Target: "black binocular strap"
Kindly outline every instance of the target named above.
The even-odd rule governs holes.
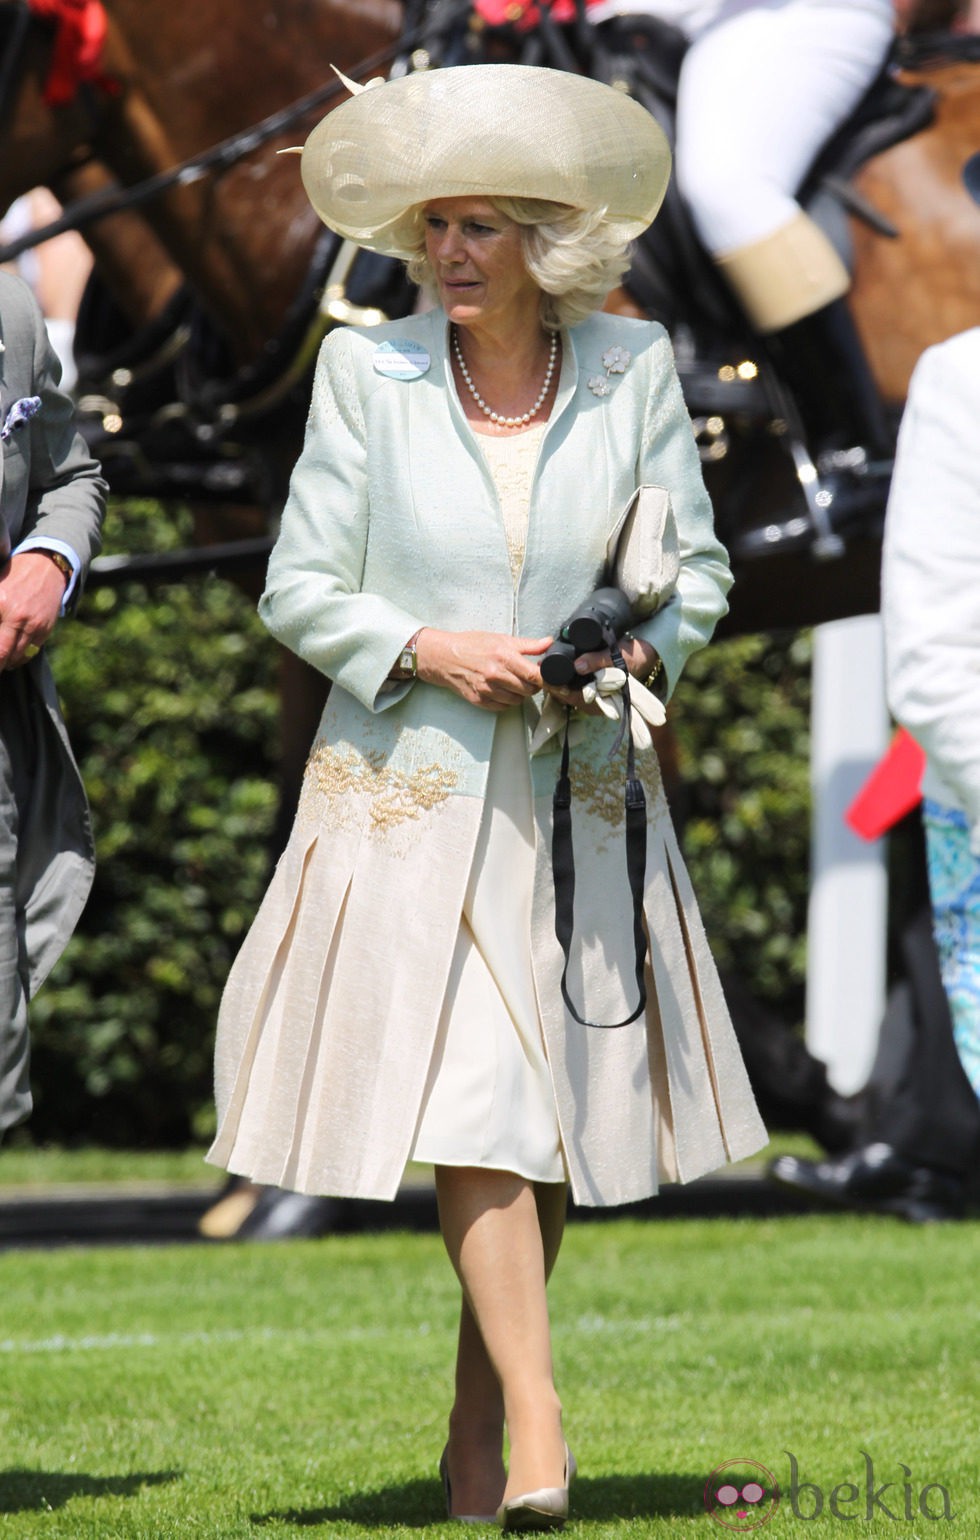
[[[645,1010],[647,1000],[644,975],[647,943],[643,922],[643,903],[646,867],[646,804],[643,784],[636,775],[630,716],[631,706],[627,685],[623,693],[623,723],[612,752],[616,752],[624,730],[628,747],[624,800],[627,871],[633,904],[635,966],[639,1002],[632,1014],[620,1022],[607,1024],[588,1021],[577,1010],[568,992],[567,979],[574,926],[575,875],[571,825],[571,792],[568,733],[570,712],[567,708],[561,764],[553,798],[552,862],[555,893],[555,931],[564,956],[561,991],[567,1010],[580,1025],[603,1030],[619,1029],[636,1021]],[[616,645],[613,650],[613,665],[626,669]]]

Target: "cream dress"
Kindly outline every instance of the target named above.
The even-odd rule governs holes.
[[[534,825],[526,737],[521,707],[500,713],[495,731],[484,810],[411,1159],[424,1163],[491,1167],[513,1171],[530,1180],[558,1182],[567,1179],[554,1092],[536,998],[531,963],[531,906],[534,872]],[[511,437],[478,436],[500,500],[515,587],[522,569],[532,480],[546,423]]]

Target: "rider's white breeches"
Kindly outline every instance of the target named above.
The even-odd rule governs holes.
[[[677,120],[676,174],[704,244],[716,256],[765,238],[789,222],[797,210],[794,194],[821,147],[844,121],[880,68],[895,31],[893,0],[673,0],[603,0],[588,12],[596,23],[617,14],[647,13],[678,27],[691,41],[680,75]]]
[[[682,66],[678,101],[676,172],[702,240],[714,256],[723,256],[769,236],[794,220],[799,211],[794,195],[820,148],[845,120],[879,70],[894,33],[893,0],[730,0],[714,7],[715,19],[706,21],[704,4],[692,7],[703,19]]]

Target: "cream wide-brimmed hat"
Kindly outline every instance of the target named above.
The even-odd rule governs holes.
[[[648,226],[660,207],[669,180],[671,157],[667,140],[651,115],[623,92],[584,77],[542,67],[494,64],[446,67],[417,73],[363,89],[331,111],[311,133],[302,152],[301,173],[310,201],[324,223],[344,237],[382,253],[402,254],[397,227],[409,209],[435,198],[461,196],[504,196],[548,200],[585,210],[602,210],[632,238]]]

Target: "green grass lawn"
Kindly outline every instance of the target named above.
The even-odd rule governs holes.
[[[323,1534],[350,1537],[465,1533],[444,1521],[435,1471],[449,1398],[456,1309],[455,1288],[437,1236],[396,1233],[266,1245],[12,1252],[0,1255],[0,1535],[104,1540]],[[786,1488],[797,1461],[801,1514],[824,1502],[819,1519],[796,1517],[786,1494],[764,1533],[779,1536],[843,1534],[974,1537],[980,1530],[980,1476],[977,1469],[977,1224],[915,1230],[887,1219],[819,1216],[782,1220],[612,1222],[572,1225],[552,1288],[556,1352],[568,1434],[582,1472],[573,1490],[574,1531],[582,1538],[725,1534],[704,1509],[707,1473],[730,1460],[758,1461]],[[947,1488],[955,1520],[921,1517],[919,1495],[930,1482]],[[872,1460],[878,1504],[867,1521],[866,1454]],[[931,1514],[941,1513],[944,1497],[936,1485],[924,1497]]]
[[[57,1187],[114,1186],[220,1187],[225,1175],[204,1162],[205,1146],[169,1151],[122,1151],[91,1146],[69,1149],[56,1146],[35,1146],[26,1139],[19,1140],[16,1133],[0,1149],[0,1203],[6,1194],[43,1193]]]
[[[7,1193],[25,1194],[57,1187],[88,1186],[168,1185],[175,1187],[220,1187],[225,1174],[204,1162],[206,1144],[185,1149],[140,1151],[108,1149],[96,1146],[72,1148],[33,1145],[27,1133],[16,1129],[0,1148],[0,1203]],[[819,1159],[824,1152],[805,1134],[776,1132],[763,1155],[741,1164],[753,1168],[783,1152]]]

